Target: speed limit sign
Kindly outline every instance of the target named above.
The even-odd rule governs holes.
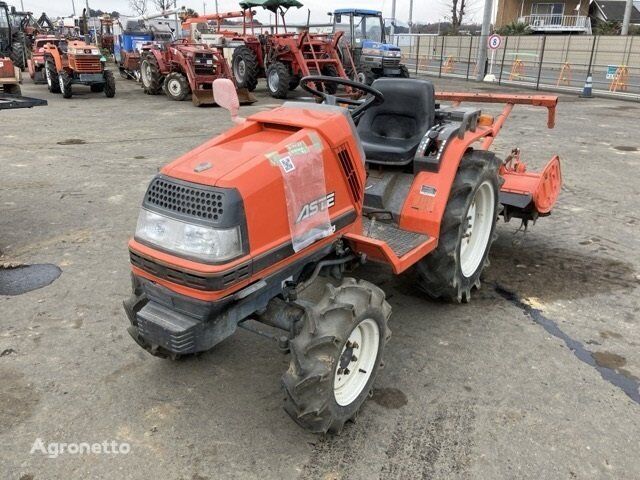
[[[502,40],[501,36],[496,34],[492,34],[488,39],[488,46],[491,50],[495,50],[499,48],[502,42]]]

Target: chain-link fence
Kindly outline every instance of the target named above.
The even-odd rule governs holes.
[[[503,36],[501,44],[496,50],[489,50],[486,72],[494,74],[496,82],[539,88],[555,87],[579,91],[584,87],[588,72],[592,74],[594,91],[622,94],[640,100],[640,39],[633,36],[552,35],[548,36]],[[412,75],[454,76],[459,78],[474,79],[478,76],[478,64],[479,46],[487,41],[487,37],[475,36],[395,35],[391,41],[402,49],[404,62]]]

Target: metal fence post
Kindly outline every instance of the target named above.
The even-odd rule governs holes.
[[[506,36],[504,45],[503,49],[503,53],[501,61],[499,77],[498,82],[499,86],[501,83],[502,75],[504,66],[505,56],[506,54],[509,37],[510,36]]]
[[[438,77],[441,78],[442,74],[442,66],[444,51],[444,41],[445,37],[443,36],[439,38],[441,38],[442,39],[440,56],[439,69]]]
[[[473,36],[470,36],[470,42],[469,49],[467,66],[466,75],[466,79],[468,82],[469,78],[470,66],[471,61],[471,57],[473,42]]]
[[[417,76],[419,72],[419,63],[420,45],[422,37],[421,36],[417,36],[416,58],[415,73],[416,77]]]
[[[587,77],[588,77],[593,74],[592,73],[592,67],[596,42],[598,37],[594,35],[592,45],[589,63],[587,71]]]
[[[539,65],[536,84],[536,90],[540,89],[539,88],[541,73],[544,57],[546,41],[547,36],[545,34],[542,38],[542,43],[540,57]]]

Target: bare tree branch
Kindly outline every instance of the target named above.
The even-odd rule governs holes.
[[[165,11],[171,9],[172,7],[176,2],[173,0],[152,0],[152,4],[160,11]]]
[[[147,0],[129,0],[129,4],[131,9],[139,16],[143,16],[146,12],[147,8]]]
[[[452,29],[454,33],[458,32],[463,20],[466,13],[467,0],[451,0],[450,6],[451,8],[451,19]]]

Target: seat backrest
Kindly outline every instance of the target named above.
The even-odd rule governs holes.
[[[366,131],[380,137],[403,139],[408,139],[420,134],[424,134],[434,124],[435,116],[435,96],[432,82],[425,80],[398,78],[382,78],[375,81],[372,86],[384,95],[385,101],[380,105],[373,107],[366,111],[360,120],[358,126],[359,131]]]

